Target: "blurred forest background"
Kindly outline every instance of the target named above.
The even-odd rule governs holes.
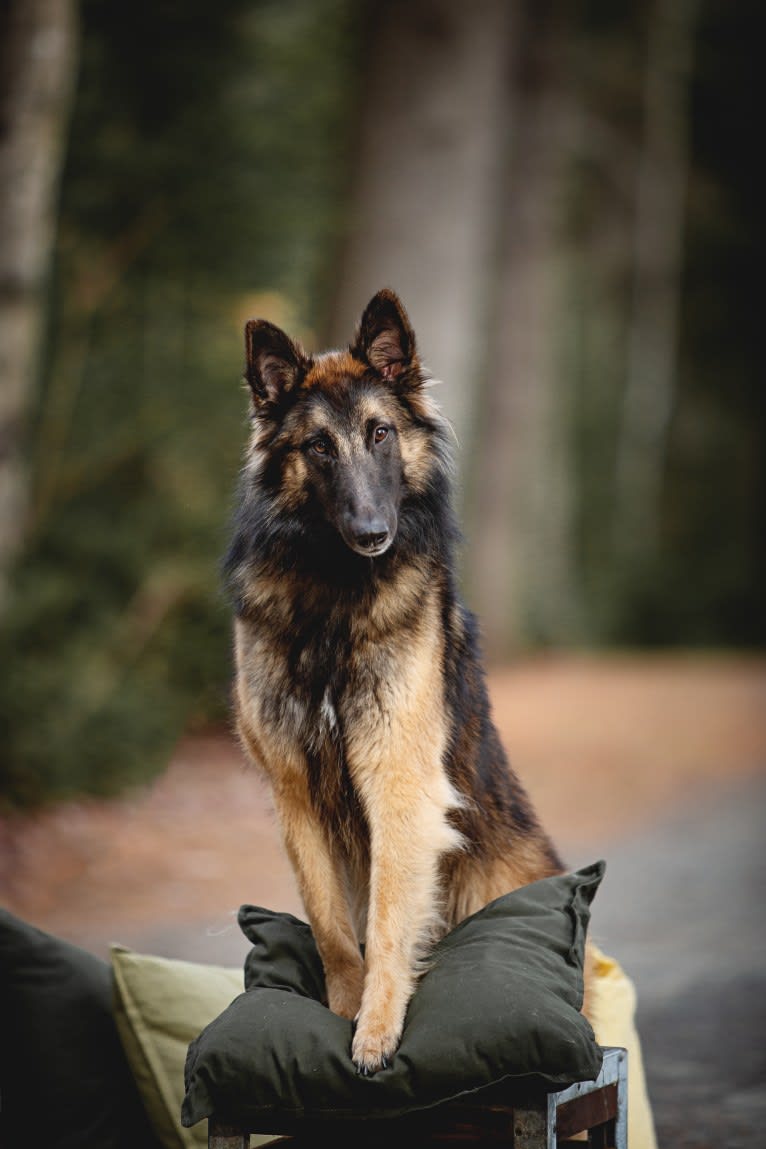
[[[387,284],[404,299],[457,436],[465,595],[481,617],[489,657],[496,665],[542,649],[764,649],[765,495],[760,286],[762,244],[755,80],[760,52],[754,2],[718,0],[474,0],[394,0],[379,4],[348,0],[136,0],[7,0],[0,9],[2,136],[0,140],[0,713],[3,722],[0,807],[31,806],[78,793],[113,794],[160,771],[180,735],[229,721],[229,615],[218,574],[246,432],[242,331],[246,318],[261,315],[299,335],[310,350],[347,341],[370,294]]]

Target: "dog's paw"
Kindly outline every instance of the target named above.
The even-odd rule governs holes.
[[[366,1023],[360,1020],[357,1026],[352,1043],[351,1054],[358,1073],[364,1076],[370,1076],[381,1070],[389,1067],[399,1043],[400,1032],[390,1033],[378,1025]]]

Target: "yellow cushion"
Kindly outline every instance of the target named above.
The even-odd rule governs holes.
[[[244,990],[243,969],[200,964],[140,954],[120,946],[112,946],[110,954],[114,978],[114,1015],[121,1041],[148,1115],[157,1135],[166,1149],[207,1149],[207,1123],[186,1130],[181,1124],[180,1117],[184,1091],[184,1065],[190,1042]],[[251,1146],[267,1144],[273,1137],[251,1137]]]
[[[626,1048],[628,1055],[628,1143],[631,1149],[656,1149],[657,1145],[653,1117],[647,1091],[640,1041],[635,1024],[636,992],[633,983],[615,959],[603,953],[595,944],[591,943],[594,959],[595,974],[590,1011],[591,1019],[598,1042],[604,1046],[620,1046]]]

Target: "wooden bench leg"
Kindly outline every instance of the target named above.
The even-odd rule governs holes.
[[[617,1080],[618,1110],[614,1125],[614,1138],[613,1143],[616,1149],[627,1149],[628,1143],[628,1128],[627,1124],[628,1108],[628,1074],[627,1051],[623,1049],[616,1050],[618,1061],[618,1076]]]
[[[243,1133],[240,1128],[220,1124],[212,1119],[209,1121],[208,1136],[208,1149],[249,1149],[250,1140],[249,1133]]]
[[[538,1106],[526,1108],[515,1107],[513,1111],[513,1149],[556,1149],[555,1097],[551,1094]]]

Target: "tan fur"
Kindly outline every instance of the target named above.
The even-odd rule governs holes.
[[[392,650],[396,673],[385,679],[386,686],[375,707],[358,708],[349,728],[348,757],[352,779],[362,798],[371,831],[371,864],[366,939],[370,954],[360,1014],[352,1051],[356,1062],[378,1062],[389,1053],[390,1033],[401,1031],[406,1006],[413,988],[416,962],[433,933],[438,912],[439,861],[443,854],[459,846],[459,837],[447,822],[448,811],[460,803],[457,795],[448,784],[441,766],[445,734],[440,718],[439,656],[432,619],[436,606],[432,597],[425,605],[423,624],[414,641],[409,637],[406,650]],[[434,715],[427,739],[423,739],[422,714]]]
[[[357,689],[342,715],[347,732],[348,767],[371,829],[369,871],[343,872],[341,860],[316,816],[308,793],[306,759],[285,728],[274,727],[259,706],[254,684],[263,682],[265,672],[279,682],[288,670],[240,619],[235,626],[237,678],[236,709],[240,738],[250,757],[269,777],[282,834],[325,968],[330,1008],[346,1017],[359,1017],[352,1051],[355,1061],[376,1064],[390,1052],[390,1034],[400,1032],[420,956],[444,927],[438,887],[440,859],[460,847],[460,836],[447,820],[448,811],[459,807],[461,799],[447,781],[442,765],[445,731],[440,716],[443,696],[437,603],[433,591],[422,603],[421,623],[416,634],[397,635],[392,622],[404,602],[423,589],[417,579],[414,586],[398,586],[375,606],[368,644],[359,643]],[[349,878],[358,885],[353,922],[346,893]],[[359,955],[358,940],[364,940],[371,956],[365,971]],[[430,714],[427,739],[423,735],[423,714]]]

